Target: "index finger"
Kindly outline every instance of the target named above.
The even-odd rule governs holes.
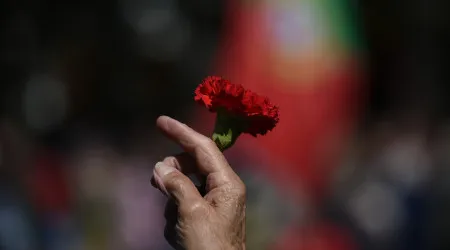
[[[184,124],[172,118],[166,116],[162,116],[158,118],[156,123],[158,128],[168,137],[183,147],[184,150],[195,158],[198,166],[201,173],[205,174],[209,174],[217,172],[233,172],[231,168],[222,153],[211,139],[201,134]]]

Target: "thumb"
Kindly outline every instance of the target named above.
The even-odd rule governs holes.
[[[174,199],[178,206],[188,205],[186,204],[189,203],[203,202],[203,199],[193,182],[189,178],[174,167],[166,164],[162,162],[158,162],[155,166],[154,171],[154,178],[156,186],[162,193]]]

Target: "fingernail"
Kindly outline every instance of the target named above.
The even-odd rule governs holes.
[[[161,162],[158,162],[155,166],[155,170],[157,175],[162,178],[166,175],[176,170],[175,169],[175,168],[169,166]]]

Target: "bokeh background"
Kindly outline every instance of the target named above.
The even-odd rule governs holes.
[[[154,164],[165,156],[180,152],[179,148],[158,134],[154,127],[156,116],[163,114],[173,116],[205,134],[211,133],[214,116],[193,103],[193,91],[206,75],[221,75],[267,96],[281,107],[280,125],[265,137],[255,138],[244,135],[226,156],[248,186],[248,250],[381,250],[450,249],[450,168],[450,87],[449,82],[450,30],[450,2],[443,0],[195,0],[66,0],[0,0],[0,250],[170,250],[163,237],[163,210],[165,198],[149,184]]]

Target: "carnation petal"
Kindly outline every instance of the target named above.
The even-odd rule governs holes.
[[[279,121],[279,108],[271,103],[267,97],[261,96],[255,93],[250,90],[246,90],[242,85],[233,84],[227,80],[217,76],[209,76],[199,85],[195,91],[195,100],[200,104],[205,105],[211,112],[223,111],[227,112],[230,117],[235,117],[236,121],[242,123],[241,127],[243,128],[242,133],[247,133],[255,136],[260,135],[264,135],[275,127]]]

